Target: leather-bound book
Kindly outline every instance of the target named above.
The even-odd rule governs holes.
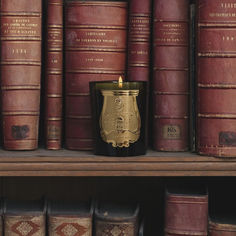
[[[65,114],[66,118],[65,131],[66,146],[68,149],[85,150],[89,150],[93,148],[93,139],[89,89],[89,81],[118,80],[119,75],[124,75],[126,62],[127,18],[127,2],[115,1],[84,1],[66,0],[65,31],[65,41],[66,39],[65,51],[66,63],[65,61],[66,91],[66,109]]]
[[[207,236],[208,214],[208,194],[203,190],[193,189],[195,190],[181,189],[175,189],[171,188],[166,190],[165,207],[165,226],[164,228],[165,232],[165,236],[189,235],[198,236]]]
[[[154,0],[153,33],[153,84],[152,88],[153,94],[153,146],[155,150],[162,151],[184,151],[188,149],[189,143],[188,135],[189,109],[189,45],[188,23],[189,23],[189,0]]]
[[[236,236],[236,224],[235,215],[234,217],[218,216],[214,216],[212,219],[211,216],[209,220],[208,235],[211,236]]]
[[[46,236],[46,212],[45,205],[43,201],[20,201],[6,200],[4,208],[4,235],[7,236]]]
[[[71,202],[53,201],[48,204],[48,236],[78,236],[82,235],[87,236],[92,236],[92,228],[93,210],[93,205],[89,203]]]
[[[56,150],[61,148],[62,130],[62,90],[63,68],[63,0],[47,0],[47,35],[46,58],[45,89],[45,140],[46,148],[49,149]]]
[[[129,236],[136,236],[138,235],[138,231],[139,225],[138,227],[139,219],[139,208],[136,204],[131,205],[112,203],[101,203],[96,206],[95,211],[95,236],[109,235],[110,236],[124,235]]]
[[[151,32],[151,28],[152,0],[129,0],[129,20],[128,43],[128,50],[127,73],[127,77],[129,81],[149,81],[150,73],[150,46]]]
[[[38,148],[38,132],[39,116],[40,94],[41,62],[41,24],[42,4],[41,0],[27,0],[2,0],[0,7],[1,35],[1,61],[0,65],[1,77],[1,93],[2,111],[3,133],[4,148],[11,150],[30,150]]]
[[[236,15],[235,16],[236,5],[234,0],[227,1],[225,0],[197,0],[197,13],[198,33],[197,38],[198,44],[197,71],[198,87],[197,98],[198,96],[197,107],[197,150],[199,154],[221,157],[236,157],[236,107],[234,102],[236,97],[236,83],[235,79],[236,69]]]

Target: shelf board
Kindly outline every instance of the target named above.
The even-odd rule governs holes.
[[[236,176],[236,159],[224,159],[202,156],[188,152],[157,152],[149,150],[147,154],[143,156],[133,157],[114,157],[96,156],[92,154],[92,152],[63,150],[55,151],[50,151],[43,149],[39,149],[35,151],[10,151],[0,150],[0,176]]]

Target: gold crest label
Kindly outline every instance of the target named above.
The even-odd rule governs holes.
[[[100,131],[102,139],[107,143],[111,143],[113,147],[129,147],[130,143],[134,143],[139,139],[140,135],[141,121],[140,114],[138,109],[136,97],[138,96],[139,92],[138,90],[101,90],[104,99],[102,111],[100,117]]]

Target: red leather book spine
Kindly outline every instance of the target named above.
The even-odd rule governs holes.
[[[153,111],[154,115],[153,120],[153,145],[155,150],[162,151],[184,151],[188,149],[188,117],[189,75],[189,58],[188,53],[189,37],[188,32],[189,10],[189,0],[154,0],[153,42],[153,106]]]
[[[222,219],[218,218],[220,219],[210,219],[209,222],[209,231],[208,235],[211,236],[236,236],[236,225],[233,218],[229,219],[226,218]]]
[[[46,63],[45,92],[45,120],[46,148],[56,150],[61,148],[62,130],[62,89],[63,67],[63,0],[47,0],[47,40]]]
[[[197,48],[198,46],[197,68],[198,90],[197,113],[198,111],[197,124],[197,150],[199,154],[210,155],[220,157],[236,157],[236,109],[234,102],[236,95],[236,83],[234,77],[236,70],[236,13],[235,15],[236,5],[234,0],[198,0],[197,11],[198,25]]]
[[[42,2],[39,0],[33,0],[29,2],[28,0],[1,0],[0,12],[1,30],[1,79],[2,101],[2,109],[4,148],[12,150],[27,150],[36,149],[38,145],[38,129],[40,97],[41,58],[41,20]]]
[[[92,120],[91,119],[89,88],[89,81],[112,80],[117,80],[120,75],[124,75],[126,62],[127,15],[127,3],[115,1],[68,1],[66,5],[66,16],[65,24],[66,46],[65,50],[66,62],[65,68],[66,78],[66,146],[68,149],[85,150],[89,150],[93,148]]]
[[[166,195],[165,214],[165,236],[189,235],[200,236],[207,236],[208,216],[208,195],[201,195],[181,194],[177,194],[169,193]]]
[[[129,81],[149,81],[150,73],[150,44],[151,18],[151,14],[152,0],[129,0],[129,20],[128,43],[128,50],[127,73],[127,77]]]

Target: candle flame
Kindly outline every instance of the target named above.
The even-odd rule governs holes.
[[[123,81],[121,75],[118,80],[118,84],[119,88],[122,88],[123,86]]]

